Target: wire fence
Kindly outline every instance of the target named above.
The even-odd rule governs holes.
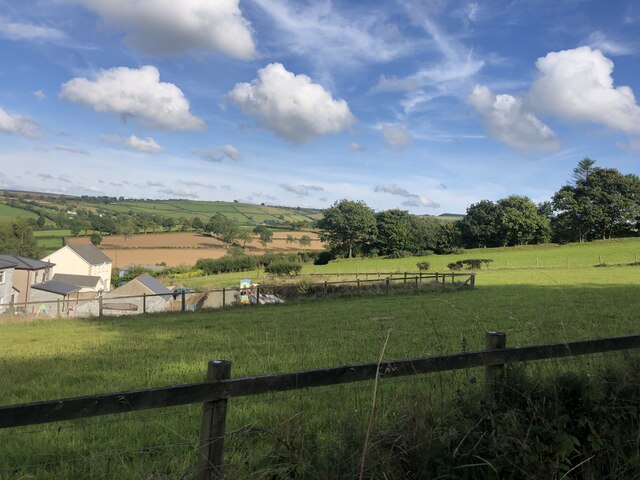
[[[384,274],[378,273],[368,273],[356,274],[355,280],[347,274],[334,280],[330,276],[321,281],[316,277],[270,277],[270,284],[253,285],[249,288],[234,287],[204,290],[198,292],[181,289],[168,293],[114,296],[108,292],[99,295],[95,293],[77,293],[39,301],[0,304],[0,315],[6,320],[14,320],[34,318],[78,318],[132,315],[167,312],[188,312],[238,306],[271,304],[294,300],[352,295],[374,295],[464,287],[474,288],[475,284],[475,273],[461,273],[389,272]]]

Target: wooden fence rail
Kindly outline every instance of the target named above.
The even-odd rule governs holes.
[[[487,332],[485,342],[487,350],[474,352],[345,366],[252,377],[230,378],[231,362],[217,360],[209,362],[209,371],[206,382],[70,398],[0,407],[0,429],[143,410],[197,403],[203,403],[203,415],[199,463],[200,479],[216,479],[222,476],[223,442],[228,399],[239,397],[372,380],[378,377],[389,378],[480,367],[486,367],[485,387],[488,395],[494,395],[500,380],[503,365],[509,363],[575,356],[629,349],[640,348],[640,335],[628,336],[520,347],[506,348],[506,334],[497,332]]]

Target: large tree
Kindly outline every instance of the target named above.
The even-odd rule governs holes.
[[[411,236],[411,225],[410,214],[406,211],[395,209],[380,212],[376,214],[377,230],[377,234],[376,245],[380,254],[387,255],[397,252],[406,251],[410,250]]]
[[[483,200],[468,207],[465,217],[458,224],[463,242],[470,247],[493,247],[500,245],[500,239],[498,238],[499,210],[496,204],[489,200]]]
[[[351,258],[355,249],[360,249],[374,240],[377,233],[375,212],[363,202],[343,199],[334,203],[330,208],[323,210],[323,218],[318,221],[318,227],[324,231],[322,237],[330,246],[333,250],[341,252]]]
[[[614,236],[629,234],[636,226],[640,213],[640,179],[634,174],[624,175],[615,169],[594,167],[594,161],[587,158],[580,162],[573,175],[573,183],[564,186],[553,196],[553,206],[555,214],[553,221],[555,235],[559,241],[580,241],[610,238]]]
[[[220,214],[215,214],[205,226],[204,230],[212,235],[217,237],[227,246],[233,244],[236,240],[238,238],[239,230],[237,223]]]
[[[37,241],[30,226],[26,220],[22,219],[17,219],[12,221],[0,223],[0,252],[6,254],[10,254],[37,259],[41,257],[43,253],[42,249],[38,246]]]
[[[548,218],[544,217],[538,210],[536,204],[527,197],[512,195],[511,196],[498,200],[497,204],[499,221],[497,230],[499,239],[502,245],[522,245],[532,243],[541,243],[548,240],[550,233],[550,226]]]

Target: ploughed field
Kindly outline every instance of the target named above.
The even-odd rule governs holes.
[[[0,405],[200,381],[204,379],[208,359],[231,359],[233,376],[246,376],[377,361],[383,347],[385,360],[482,349],[485,330],[507,331],[510,346],[557,342],[638,333],[640,322],[640,265],[596,267],[598,255],[623,263],[632,263],[640,242],[632,239],[562,247],[483,250],[482,257],[496,260],[490,270],[478,272],[475,290],[446,291],[340,298],[255,307],[125,318],[32,321],[0,324]],[[199,405],[0,431],[0,478],[194,478],[201,411]],[[370,415],[373,383],[359,384],[230,400],[226,444],[227,478],[284,478],[291,465],[301,465],[300,478],[330,478],[339,464],[322,453],[347,440],[363,445]],[[381,380],[373,425],[393,421],[397,406],[421,398],[412,408],[434,409],[461,388],[482,388],[482,371],[471,370],[435,375]],[[316,271],[392,270],[420,260],[414,259],[342,261],[312,268]],[[544,372],[566,369],[593,370],[606,361],[622,358],[620,354],[609,354],[532,364]],[[359,464],[359,451],[338,461]],[[554,265],[540,267],[542,257]],[[311,457],[320,462],[304,467]],[[461,257],[480,257],[475,251]],[[431,262],[443,260],[430,255]]]
[[[167,266],[192,265],[200,258],[219,258],[227,254],[227,250],[222,242],[216,238],[195,232],[175,232],[151,234],[125,236],[119,235],[105,236],[99,248],[113,260],[115,267],[122,267],[132,264],[159,264],[164,262]],[[274,232],[273,241],[265,247],[255,238],[246,244],[245,252],[252,255],[263,255],[267,249],[271,251],[290,253],[309,250],[323,250],[323,244],[315,232]],[[90,239],[86,237],[68,237],[68,243],[90,243]],[[311,237],[311,244],[307,246],[301,246],[297,239],[305,235]],[[287,236],[292,236],[295,241],[291,243],[287,242]]]

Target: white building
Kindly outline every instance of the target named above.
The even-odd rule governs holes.
[[[51,272],[52,275],[61,274],[66,274],[97,277],[101,277],[104,291],[109,291],[110,287],[112,268],[112,262],[110,258],[97,248],[90,244],[71,244],[65,246],[53,253],[43,259],[43,261],[55,264]]]

